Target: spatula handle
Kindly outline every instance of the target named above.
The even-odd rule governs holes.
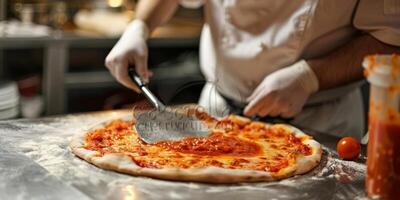
[[[165,109],[165,105],[148,89],[146,85],[138,75],[133,67],[128,67],[128,73],[133,82],[137,85],[144,95],[157,110],[161,110],[161,111]]]

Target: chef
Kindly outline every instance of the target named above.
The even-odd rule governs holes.
[[[158,26],[166,22],[171,18],[179,3],[187,4],[204,3],[205,23],[201,36],[200,53],[200,66],[207,80],[198,103],[214,115],[224,115],[234,110],[242,110],[246,116],[265,116],[291,118],[293,124],[339,136],[351,135],[360,139],[364,133],[364,114],[360,86],[363,83],[361,61],[366,54],[399,52],[400,42],[400,3],[396,0],[326,0],[322,1],[314,0],[261,0],[187,0],[183,1],[173,0],[141,0],[138,5],[135,18],[106,58],[106,66],[115,78],[126,87],[138,91],[128,76],[127,71],[128,65],[135,66],[137,73],[147,82],[152,74],[147,65],[148,52],[146,40],[151,32]]]

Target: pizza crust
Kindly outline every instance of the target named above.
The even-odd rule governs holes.
[[[308,156],[304,156],[297,159],[296,165],[295,168],[296,168],[295,175],[298,175],[303,174],[308,172],[316,166],[318,165],[321,159],[322,155],[322,149],[320,143],[312,139],[308,139],[303,141],[303,144],[306,144],[310,146],[312,151],[312,154]],[[290,129],[294,131],[296,137],[300,138],[305,137],[310,137],[307,135],[299,129],[290,125],[284,124],[278,124]]]
[[[103,156],[97,151],[88,150],[84,148],[86,131],[74,136],[70,144],[70,148],[73,153],[79,157],[101,168],[133,175],[136,176],[143,176],[168,180],[183,181],[189,181],[209,183],[227,183],[273,181],[279,180],[297,175],[307,173],[317,165],[321,159],[322,153],[321,145],[316,141],[312,139],[307,139],[303,142],[310,146],[312,150],[312,155],[300,157],[295,164],[280,170],[278,174],[273,174],[265,171],[247,170],[230,169],[214,167],[196,168],[165,168],[161,169],[151,168],[144,168],[137,165],[135,163],[130,157],[121,153],[114,153],[106,154]],[[280,124],[282,127],[294,130],[295,136],[300,138],[308,136],[298,129],[292,126],[284,124]],[[104,127],[106,123],[102,123],[95,128]],[[238,117],[238,120],[247,120],[246,118]],[[267,127],[271,124],[264,123]]]

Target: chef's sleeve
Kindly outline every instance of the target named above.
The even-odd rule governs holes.
[[[390,45],[400,46],[400,0],[360,0],[355,12],[354,19],[354,26],[358,29],[367,32],[380,41]]]

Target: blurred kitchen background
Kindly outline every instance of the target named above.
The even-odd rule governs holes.
[[[146,102],[142,97],[123,87],[114,80],[104,66],[104,59],[113,46],[128,23],[133,19],[136,0],[0,0],[0,119],[27,117],[31,118],[48,115],[116,109],[132,106],[132,102],[141,102],[146,106]],[[204,80],[199,70],[198,53],[199,38],[203,22],[201,8],[190,9],[181,7],[175,15],[171,22],[157,29],[149,40],[149,67],[155,74],[151,81],[150,87],[167,105],[197,102]]]

